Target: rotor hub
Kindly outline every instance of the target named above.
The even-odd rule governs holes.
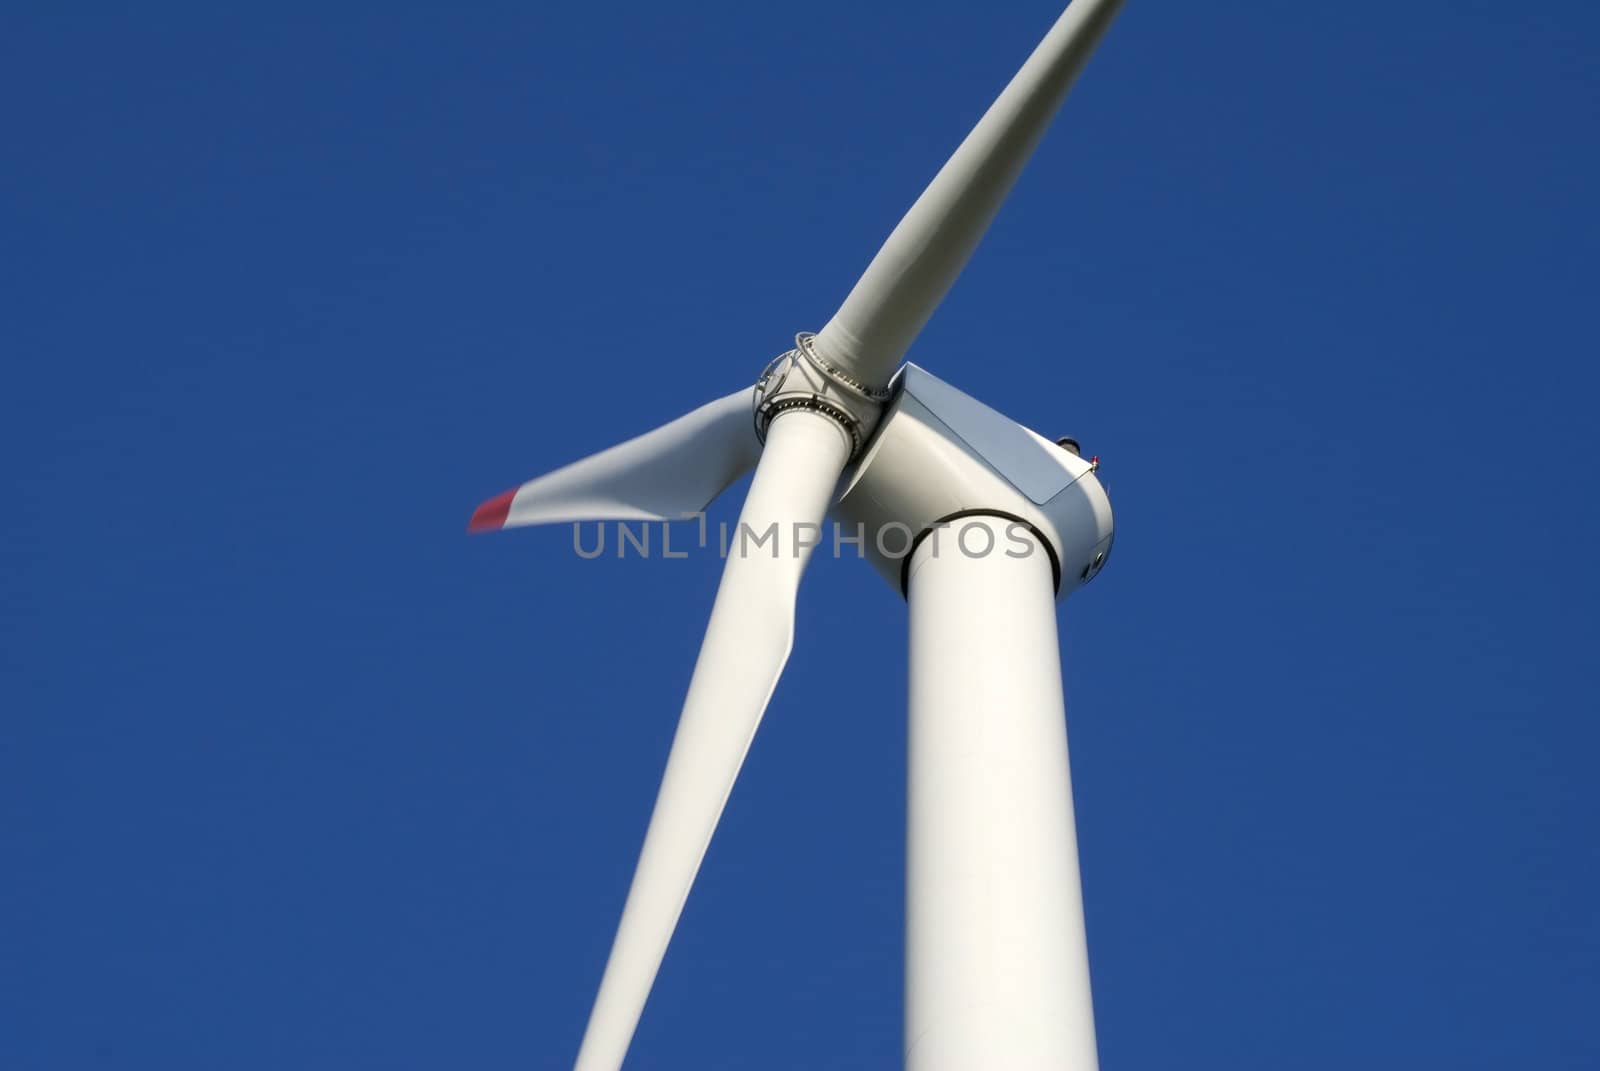
[[[815,353],[813,333],[803,332],[796,336],[796,347],[771,361],[754,386],[753,411],[756,435],[764,441],[772,421],[783,412],[800,409],[816,412],[835,420],[851,439],[851,459],[858,456],[874,431],[894,391],[872,389]]]

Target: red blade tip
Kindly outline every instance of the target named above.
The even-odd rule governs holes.
[[[475,510],[468,524],[469,533],[498,530],[504,527],[516,489],[512,489],[487,501]]]

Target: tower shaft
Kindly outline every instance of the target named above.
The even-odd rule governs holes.
[[[908,569],[910,637],[905,1065],[910,1071],[968,1071],[973,1068],[1004,1068],[1009,1071],[1096,1071],[1097,1061],[1057,635],[1052,561],[1044,545],[1023,526],[996,515],[962,517],[920,542]]]

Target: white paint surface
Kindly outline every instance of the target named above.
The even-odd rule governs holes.
[[[911,1071],[1096,1071],[1097,1061],[1050,565],[1041,546],[1019,559],[1001,552],[968,558],[954,539],[963,525],[987,525],[999,548],[1008,546],[1005,520],[969,517],[955,524],[934,552],[926,540],[913,559],[910,580],[910,688],[905,1066]],[[967,545],[977,549],[986,537],[974,528]]]

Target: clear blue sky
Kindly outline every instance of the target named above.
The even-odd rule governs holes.
[[[487,495],[733,390],[833,310],[882,237],[1054,18],[1055,3],[641,4],[295,5],[252,11],[150,4],[133,14],[41,4],[8,13],[0,47],[3,539],[0,543],[0,1065],[8,1069],[558,1068],[571,1059],[602,967],[713,590],[717,561],[575,561],[566,529],[467,538],[466,516]],[[1599,13],[1591,3],[1173,4],[1133,0],[913,359],[1046,434],[1074,433],[1099,456],[1118,511],[1117,551],[1104,575],[1062,609],[1068,698],[1101,1051],[1107,1069],[1600,1067],[1600,859],[1595,634],[1595,293]],[[900,1043],[905,607],[862,562],[817,561],[801,597],[799,645],[708,858],[635,1043],[641,1069],[895,1067]]]

